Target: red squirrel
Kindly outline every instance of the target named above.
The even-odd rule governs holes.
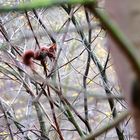
[[[47,47],[42,47],[38,50],[37,51],[29,50],[25,51],[22,56],[23,63],[28,66],[33,70],[34,70],[34,66],[33,59],[36,60],[42,61],[43,60],[47,57],[51,60],[51,61],[55,59],[56,53],[55,55],[56,51],[56,48],[57,50],[56,45],[57,44],[55,44],[51,45],[48,49]]]

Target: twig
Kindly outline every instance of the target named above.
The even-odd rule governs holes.
[[[29,18],[27,11],[25,11],[26,19],[27,17],[28,24],[33,34],[35,40],[38,47],[39,49],[40,47],[39,42],[34,31]]]
[[[83,86],[86,92],[87,86],[87,82],[86,82],[88,75],[90,67],[91,57],[89,50],[90,52],[91,50],[91,45],[90,46],[89,44],[88,58],[87,60],[85,72],[83,78]],[[88,33],[88,39],[90,45],[91,44],[91,38],[92,33],[90,21],[87,9],[85,7],[85,11],[86,19],[88,24],[89,30],[88,31],[89,35]],[[85,117],[85,121],[86,119],[88,124],[89,123],[88,112],[88,106],[87,95],[85,91],[84,94],[84,103]],[[93,130],[88,131],[90,132]]]
[[[123,113],[116,118],[109,123],[111,124],[104,125],[101,129],[97,130],[94,134],[92,134],[83,140],[95,140],[95,138],[99,136],[105,132],[115,127],[125,119],[128,117],[129,113],[128,111],[127,111]]]
[[[7,113],[4,108],[2,102],[0,100],[0,108],[4,115],[5,120],[7,127],[8,127],[11,139],[12,140],[14,140],[13,133],[11,128],[10,123],[8,119]]]

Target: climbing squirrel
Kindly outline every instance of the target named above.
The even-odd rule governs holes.
[[[34,69],[34,65],[33,60],[43,61],[47,57],[52,61],[55,59],[56,55],[56,51],[57,49],[56,44],[51,45],[48,49],[48,47],[42,47],[38,50],[37,51],[29,50],[25,51],[22,56],[23,63],[27,66],[29,66],[32,70]]]

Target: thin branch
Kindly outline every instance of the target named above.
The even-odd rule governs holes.
[[[111,124],[104,125],[101,129],[97,130],[94,134],[92,134],[83,140],[95,140],[95,138],[99,136],[109,130],[115,127],[120,123],[129,116],[129,112],[127,111],[123,113],[116,118],[109,123]]]
[[[90,67],[91,57],[90,52],[88,52],[88,56],[86,66],[85,72],[83,78],[83,86],[86,92],[87,86],[87,81],[86,83],[88,75]],[[85,7],[85,12],[86,18],[88,25],[89,28],[88,33],[88,38],[89,44],[90,44],[91,44],[91,40],[92,33],[90,21],[88,12],[86,8]],[[88,124],[89,123],[88,112],[88,106],[87,95],[84,91],[84,103],[85,117],[85,121],[86,119]],[[91,46],[92,45],[90,45],[89,46],[89,51],[91,51]],[[90,132],[92,131],[91,129]]]
[[[40,24],[44,29],[50,38],[52,42],[52,43],[56,43],[56,40],[55,39],[45,25],[42,20],[38,15],[36,10],[34,9],[33,8],[33,12],[35,16]]]
[[[30,21],[29,16],[27,11],[25,11],[26,19],[27,17],[28,24],[33,34],[35,40],[38,47],[39,49],[40,47],[39,42],[33,29],[32,25]]]

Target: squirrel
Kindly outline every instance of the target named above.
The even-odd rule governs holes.
[[[27,50],[23,53],[22,57],[23,63],[27,66],[29,66],[33,71],[34,69],[34,65],[33,60],[43,61],[47,56],[51,61],[55,59],[57,47],[56,48],[56,44],[54,44],[49,47],[50,48],[45,47],[41,47],[39,50],[35,51],[31,50]]]

